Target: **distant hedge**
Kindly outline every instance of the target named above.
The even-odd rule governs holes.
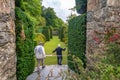
[[[53,30],[52,26],[48,26],[48,28],[50,32],[50,39],[54,38],[53,37]]]
[[[50,41],[50,32],[49,27],[45,26],[47,27],[43,27],[42,34],[46,37],[46,41]]]
[[[64,41],[63,40],[65,36],[65,27],[60,27],[59,30],[59,37],[60,41]]]
[[[86,60],[85,56],[86,44],[86,16],[87,15],[83,14],[82,15],[75,17],[67,22],[69,23],[68,30],[68,52],[69,50],[68,57],[68,64],[71,69],[75,71],[80,73],[79,69],[76,68],[79,68],[74,66],[74,62],[72,62],[73,60],[72,56],[74,55],[75,56],[82,60],[84,66],[82,67],[85,67]]]
[[[27,76],[31,74],[33,72],[35,63],[34,58],[34,53],[33,49],[34,50],[33,35],[33,25],[34,25],[28,16],[18,7],[16,7],[15,10],[16,14],[15,12],[16,18],[15,24],[16,26],[16,46],[17,62],[17,70],[16,74],[17,76],[17,80],[25,80]]]

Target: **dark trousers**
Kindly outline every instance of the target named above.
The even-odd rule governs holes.
[[[43,68],[44,65],[44,58],[42,59],[37,59],[37,66],[39,71],[40,63],[41,62]]]
[[[61,65],[62,61],[62,55],[57,55],[57,59],[58,65]]]

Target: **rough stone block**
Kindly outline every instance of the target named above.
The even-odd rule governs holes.
[[[120,7],[120,0],[107,0],[107,6]]]
[[[15,44],[15,26],[14,22],[15,18],[14,7],[15,9],[15,4],[14,0],[0,0],[0,80],[16,80],[16,59]]]
[[[88,0],[88,5],[87,3],[88,7],[87,5],[87,11],[93,11],[99,8],[99,7],[98,3],[99,5],[99,0]]]

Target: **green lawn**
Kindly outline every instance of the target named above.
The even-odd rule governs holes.
[[[50,41],[46,42],[44,46],[46,54],[47,55],[54,55],[56,56],[47,56],[45,59],[45,65],[52,65],[57,64],[57,59],[56,54],[51,52],[56,48],[58,44],[61,44],[62,49],[63,48],[67,48],[65,44],[62,42],[60,42],[59,38],[58,40],[58,36],[53,36],[53,37]],[[67,50],[65,51],[63,51],[62,55],[63,53],[63,56],[62,64],[67,64]]]
[[[53,39],[49,40],[51,41],[46,42],[44,46],[45,48],[46,54],[52,54],[52,51],[56,48],[58,44],[61,44],[61,47],[66,48],[66,45],[62,42],[60,42],[59,38],[58,40],[58,36],[53,36]],[[63,54],[67,52],[66,50],[64,53],[63,51]]]

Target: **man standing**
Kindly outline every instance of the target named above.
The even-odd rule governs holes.
[[[42,68],[45,68],[44,61],[45,56],[46,57],[45,51],[43,45],[43,43],[41,41],[38,46],[35,47],[34,52],[37,60],[37,64],[38,70],[40,70],[39,66],[40,68],[40,61],[42,64]]]
[[[58,65],[63,65],[61,64],[62,62],[62,51],[63,51],[67,50],[65,48],[61,48],[59,43],[58,46],[53,52],[54,53],[55,51],[57,55],[57,59]]]

